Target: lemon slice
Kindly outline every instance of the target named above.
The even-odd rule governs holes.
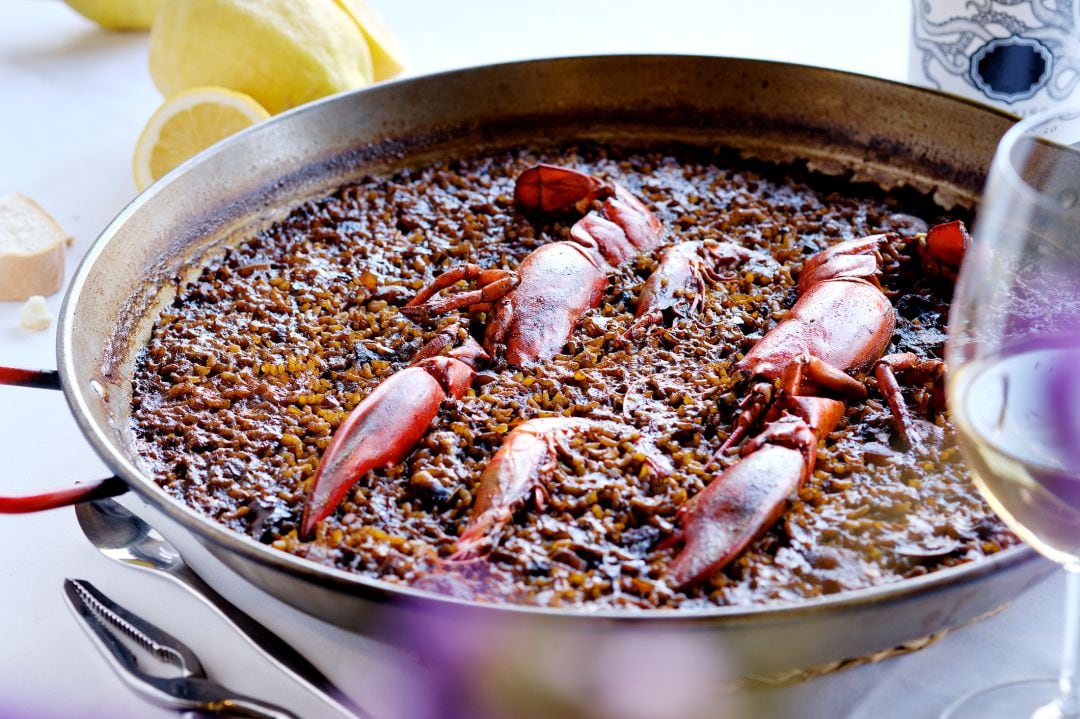
[[[197,87],[176,94],[168,98],[151,117],[137,142],[134,157],[134,172],[136,185],[140,191],[184,161],[206,148],[238,131],[269,118],[269,113],[251,97],[242,93],[216,87]]]
[[[385,21],[363,0],[337,0],[338,4],[348,13],[359,28],[367,43],[371,54],[373,69],[373,78],[375,82],[389,78],[403,71],[407,63],[405,52]]]

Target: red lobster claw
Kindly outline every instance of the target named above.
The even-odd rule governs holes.
[[[444,400],[450,397],[460,399],[469,388],[475,375],[474,363],[488,355],[472,340],[447,356],[425,357],[412,366],[397,372],[385,380],[353,410],[334,434],[314,477],[301,520],[301,536],[312,536],[318,523],[330,515],[360,477],[371,469],[395,465],[404,460],[423,436]]]
[[[929,227],[926,237],[917,247],[924,268],[941,276],[950,281],[955,281],[964,256],[972,240],[963,222],[958,220]]]
[[[531,167],[522,172],[517,179],[515,187],[515,203],[521,211],[530,214],[544,214],[562,211],[573,207],[579,212],[584,212],[593,200],[606,198],[615,194],[615,187],[593,176],[566,168],[541,163]]]
[[[497,543],[500,530],[512,520],[514,512],[535,496],[538,506],[546,494],[546,487],[555,469],[558,455],[565,450],[565,442],[574,435],[603,427],[618,430],[619,426],[604,421],[570,417],[547,417],[528,420],[512,430],[488,464],[481,478],[469,523],[460,536],[457,551],[450,559],[463,560],[483,555]],[[638,445],[649,464],[658,474],[667,475],[671,468],[662,456],[649,446]]]
[[[672,564],[671,571],[678,586],[687,587],[703,581],[717,572],[742,553],[747,546],[776,522],[815,466],[818,439],[831,431],[843,414],[845,405],[840,401],[816,397],[788,397],[784,414],[770,423],[769,428],[745,446],[743,458],[715,479],[678,513],[682,521],[681,538],[685,545]]]

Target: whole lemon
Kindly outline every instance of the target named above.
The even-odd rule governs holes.
[[[116,30],[144,30],[149,29],[164,0],[65,0],[66,4],[78,13],[107,29]]]
[[[368,85],[372,80],[372,62],[369,48],[355,21],[333,0],[165,0],[150,33],[149,68],[156,87],[167,96],[195,86],[220,86],[249,95],[272,114],[333,93]]]

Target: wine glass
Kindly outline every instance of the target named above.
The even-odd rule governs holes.
[[[994,510],[1024,541],[1067,570],[1065,645],[1060,679],[1015,681],[975,692],[951,705],[942,718],[1031,717],[1038,719],[1080,718],[1080,494],[1080,143],[1080,104],[1035,115],[1010,128],[998,145],[952,304],[947,352],[949,405],[960,435],[961,445],[980,490]]]

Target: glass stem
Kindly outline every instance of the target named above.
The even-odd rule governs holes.
[[[1064,630],[1064,642],[1061,672],[1059,678],[1060,695],[1058,701],[1061,714],[1071,719],[1080,716],[1080,562],[1073,562],[1066,565],[1066,614]]]

